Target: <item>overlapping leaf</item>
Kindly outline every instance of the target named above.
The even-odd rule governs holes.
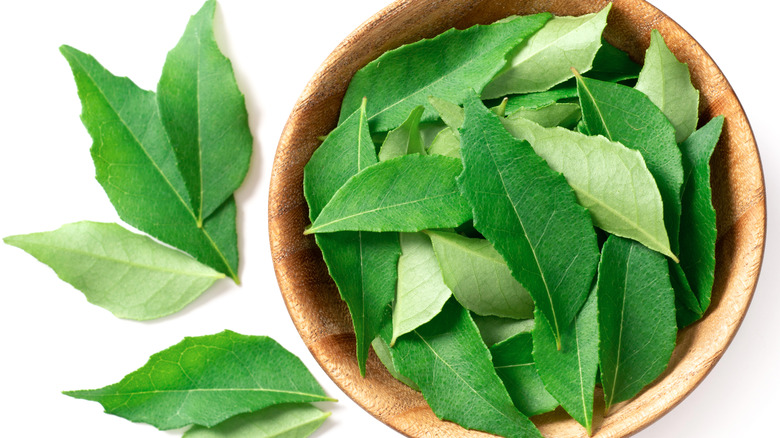
[[[500,342],[508,339],[520,333],[529,333],[533,330],[534,324],[534,319],[522,319],[522,320],[492,316],[483,316],[472,313],[472,317],[478,328],[483,341],[489,347]]]
[[[52,268],[60,278],[84,293],[89,302],[107,309],[118,317],[139,320],[155,319],[176,312],[191,302],[224,275],[200,263],[183,253],[160,244],[145,236],[132,233],[116,224],[89,222],[80,222],[64,226],[54,231],[7,237],[5,243],[21,248]]]
[[[114,76],[102,67],[93,57],[67,46],[62,46],[60,50],[71,66],[82,103],[82,120],[94,141],[91,151],[98,179],[121,218],[129,224],[192,255],[198,260],[238,281],[238,258],[235,202],[231,196],[202,223],[192,207],[192,202],[177,163],[173,147],[169,141],[159,114],[154,93],[140,89],[128,79]]]
[[[222,54],[214,38],[212,23],[216,6],[216,0],[210,0],[190,19],[184,34],[174,49],[168,54],[157,90],[158,102],[161,117],[177,158],[178,166],[188,192],[193,212],[199,223],[210,216],[241,184],[248,170],[253,140],[248,124],[248,118],[243,95],[237,86],[230,60]]]
[[[497,116],[493,115],[474,95],[466,104],[466,117],[461,134],[464,169],[458,181],[464,196],[472,207],[475,227],[488,239],[507,262],[513,275],[533,297],[535,305],[547,318],[559,343],[563,331],[573,319],[587,297],[598,259],[598,251],[594,229],[587,211],[579,205],[573,192],[562,175],[554,171],[536,154],[527,142],[515,139],[503,127]]]
[[[309,404],[291,404],[287,405],[274,406],[252,413],[238,415],[210,428],[195,425],[184,433],[184,438],[306,438],[319,428],[326,419],[330,416],[330,412],[325,412]]]
[[[367,113],[372,129],[378,132],[387,131],[400,125],[412,109],[418,105],[427,106],[422,121],[435,119],[435,112],[426,99],[430,96],[435,96],[461,104],[468,94],[469,87],[479,90],[505,65],[505,57],[508,52],[543,26],[552,17],[548,12],[501,21],[487,26],[479,25],[463,30],[451,29],[431,39],[419,41],[385,53],[357,72],[350,83],[342,103],[340,123],[358,108],[363,97],[368,96]]]
[[[218,334],[184,339],[182,342],[151,356],[147,364],[126,376],[119,382],[100,389],[64,392],[68,396],[100,402],[107,412],[137,422],[145,422],[163,430],[194,424],[211,427],[237,414],[258,410],[272,405],[333,400],[326,396],[323,390],[299,359],[270,338],[241,335],[228,330]]]
[[[425,153],[422,136],[419,129],[420,119],[424,110],[424,106],[418,106],[413,109],[406,120],[397,128],[389,132],[382,145],[379,151],[378,157],[381,162],[404,155],[416,153],[421,154]]]

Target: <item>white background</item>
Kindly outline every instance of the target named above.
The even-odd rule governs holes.
[[[181,431],[164,432],[102,413],[101,405],[60,395],[61,390],[96,388],[114,382],[144,364],[149,355],[190,336],[212,334],[228,328],[245,334],[270,335],[303,360],[337,403],[321,405],[334,413],[315,437],[369,436],[376,438],[401,436],[359,408],[326,377],[301,341],[285,309],[272,268],[267,231],[267,198],[271,166],[277,142],[294,102],[318,66],[343,38],[370,16],[388,4],[389,0],[346,0],[254,1],[220,0],[216,21],[219,42],[236,69],[239,85],[246,95],[255,145],[250,174],[238,194],[242,287],[223,280],[182,312],[155,322],[141,323],[117,319],[107,311],[87,303],[82,294],[57,278],[54,272],[17,248],[0,244],[0,274],[2,278],[0,378],[0,435],[17,437],[72,436],[87,437],[180,437]],[[3,2],[0,24],[0,236],[52,230],[64,224],[82,220],[120,222],[94,175],[89,149],[92,142],[79,119],[80,107],[72,74],[57,48],[66,43],[95,56],[110,72],[131,77],[142,88],[154,90],[167,52],[177,43],[189,17],[201,7],[201,0],[67,1],[30,1]],[[760,0],[692,2],[654,0],[654,4],[687,29],[716,60],[740,98],[753,127],[763,161],[768,197],[769,230],[763,270],[753,302],[735,341],[709,376],[682,404],[637,436],[642,438],[768,436],[780,409],[780,348],[778,322],[780,276],[778,230],[780,179],[778,61],[777,6]]]

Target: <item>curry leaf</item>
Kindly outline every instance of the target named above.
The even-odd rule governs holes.
[[[417,106],[411,112],[408,118],[397,128],[389,132],[382,145],[378,155],[379,161],[384,161],[404,155],[417,153],[420,154],[425,154],[422,136],[419,129],[420,119],[424,110],[424,106]]]
[[[683,208],[681,219],[680,248],[680,264],[697,295],[702,313],[708,308],[714,279],[715,259],[715,244],[717,236],[715,211],[712,205],[709,160],[720,136],[724,119],[720,116],[713,119],[686,139],[681,145],[685,175],[682,198]]]
[[[462,104],[470,87],[479,90],[504,66],[506,54],[550,19],[551,14],[544,13],[498,22],[488,26],[477,25],[464,30],[451,29],[433,38],[416,42],[385,53],[357,72],[350,83],[342,104],[340,123],[358,108],[363,97],[368,96],[367,114],[373,130],[378,132],[390,130],[400,125],[414,107],[421,105],[427,106],[422,121],[429,121],[435,119],[435,112],[426,99],[431,95]]]
[[[503,127],[497,116],[493,115],[474,94],[466,104],[466,117],[461,134],[464,169],[458,181],[463,193],[473,210],[475,228],[488,239],[507,262],[512,273],[531,295],[537,308],[543,313],[551,325],[556,339],[560,342],[562,332],[574,318],[587,297],[598,259],[596,236],[589,214],[579,205],[573,192],[562,175],[554,171],[536,154],[528,143],[514,138]]]
[[[157,90],[157,98],[162,121],[168,134],[178,161],[178,165],[188,191],[193,212],[199,223],[212,214],[241,184],[248,170],[253,140],[248,124],[248,118],[243,95],[237,86],[230,60],[221,53],[214,38],[212,23],[216,6],[216,0],[208,0],[200,11],[190,19],[184,34],[174,49],[168,54]]]
[[[483,90],[482,97],[486,99],[494,98],[509,94],[517,94],[544,91],[572,77],[572,68],[582,71],[589,70],[601,45],[601,35],[607,23],[607,16],[611,8],[611,2],[599,12],[575,17],[554,17],[524,43],[510,61],[509,66],[497,75]]]
[[[664,223],[662,201],[654,178],[648,170],[640,153],[602,136],[589,136],[562,128],[545,128],[531,121],[516,117],[510,117],[502,121],[511,134],[530,143],[536,153],[546,160],[552,169],[563,174],[583,207],[587,208],[595,225],[608,232],[639,241],[650,248],[673,257]]]
[[[430,239],[422,233],[401,233],[400,240],[402,252],[398,262],[398,277],[397,292],[392,315],[392,323],[393,333],[391,342],[392,346],[399,336],[415,329],[435,317],[452,294],[442,278],[442,274]]]
[[[687,64],[679,62],[675,56],[666,45],[662,36],[657,30],[653,29],[651,33],[651,43],[646,52],[644,66],[641,71],[635,88],[648,96],[652,102],[658,106],[675,128],[676,142],[681,143],[695,130],[698,120],[699,92],[693,87]]]
[[[135,422],[145,422],[163,430],[194,424],[211,427],[234,415],[284,403],[297,403],[330,400],[302,362],[295,356],[268,337],[244,336],[228,330],[214,335],[186,338],[181,342],[152,356],[144,366],[126,376],[119,382],[100,389],[64,392],[70,397],[100,402],[107,412]]]
[[[483,341],[489,347],[500,342],[508,339],[520,333],[532,332],[534,325],[534,319],[516,319],[493,316],[483,316],[472,313],[472,317],[478,328]]]
[[[581,115],[581,111],[579,105],[575,103],[552,103],[548,105],[536,108],[520,108],[515,111],[506,117],[503,121],[505,125],[511,124],[512,120],[518,119],[523,119],[532,121],[537,124],[547,128],[559,126],[567,129],[575,126],[580,119]]]
[[[224,275],[200,263],[183,253],[160,244],[145,236],[132,233],[116,224],[89,222],[85,221],[66,225],[55,231],[12,236],[3,239],[6,243],[21,248],[52,268],[59,277],[84,293],[89,302],[107,309],[117,317],[138,320],[154,319],[174,313],[188,304]]]
[[[195,425],[184,433],[183,438],[306,438],[319,428],[326,419],[330,416],[330,412],[325,412],[309,404],[293,404],[268,407],[257,412],[238,415],[210,428]]]
[[[603,245],[598,277],[598,314],[600,341],[599,354],[602,385],[604,389],[605,404],[607,411],[613,404],[632,398],[646,385],[651,382],[666,368],[675,345],[677,329],[674,307],[674,292],[671,287],[666,260],[660,255],[635,242],[611,235]]]
[[[428,323],[398,339],[393,352],[399,372],[413,381],[421,390],[426,400],[438,417],[455,422],[466,428],[480,430],[510,438],[542,437],[530,420],[517,410],[493,367],[489,351],[482,341],[475,325],[468,312],[454,300],[450,300],[444,307],[441,313]]]
[[[460,194],[455,179],[461,170],[460,160],[439,155],[424,156],[415,154],[403,156],[371,166],[349,179],[336,193],[305,234],[350,230],[415,232],[426,229],[456,227],[471,217],[470,209]]]
[[[518,319],[531,318],[533,314],[533,301],[528,293],[512,275],[504,259],[487,240],[470,238],[452,232],[428,231],[425,233],[430,237],[443,280],[461,304],[467,309],[480,315],[493,315]]]
[[[648,169],[655,179],[664,204],[664,221],[673,254],[677,254],[681,205],[681,189],[683,174],[681,153],[675,141],[675,130],[663,113],[642,92],[620,84],[604,82],[578,76],[577,81],[583,116],[588,132],[592,135],[602,135],[627,147],[641,152]],[[678,261],[677,257],[671,259]]]
[[[524,414],[530,417],[554,410],[560,403],[546,390],[543,382],[539,376],[534,362],[532,333],[528,332],[519,333],[497,344],[490,347],[494,368],[506,387],[516,407]]]
[[[534,328],[533,337],[534,350],[533,355],[539,374],[547,389],[561,404],[565,410],[591,434],[596,376],[599,362],[599,338],[597,314],[597,292],[593,291],[574,321],[565,328],[564,341],[560,349],[556,349],[554,333],[550,329],[549,324],[543,323],[545,316],[540,312],[535,312],[537,323]]]
[[[577,90],[575,84],[568,85],[568,82],[547,91],[534,93],[511,95],[507,97],[506,114],[510,115],[521,108],[532,109],[550,105],[561,100],[575,98],[577,97]]]
[[[162,241],[190,253],[199,261],[231,277],[237,282],[238,260],[235,201],[231,195],[202,225],[192,207],[192,203],[179,169],[173,147],[169,141],[159,114],[154,93],[140,89],[128,79],[114,76],[106,70],[92,57],[68,46],[62,46],[60,50],[71,66],[82,104],[82,120],[93,140],[91,152],[97,173],[96,177],[103,187],[119,215],[124,221]]]
[[[460,159],[460,140],[458,132],[449,127],[446,127],[440,131],[434,139],[428,150],[428,154],[435,155],[441,155],[450,157]]]
[[[388,343],[390,339],[392,335],[392,331],[391,324],[386,324],[386,326],[380,334],[371,344],[377,356],[388,371],[393,377],[416,391],[420,391],[416,384],[406,377],[399,373],[395,365],[395,360],[393,357],[393,352]],[[388,341],[384,341],[386,337]],[[386,333],[386,336],[382,336]]]
[[[356,357],[361,374],[365,374],[365,366],[371,342],[377,335],[387,314],[387,307],[394,297],[397,274],[397,261],[401,250],[397,234],[375,233],[358,231],[315,235],[316,241],[321,250],[330,274],[337,286],[342,299],[346,302],[351,315],[356,337]],[[370,135],[366,117],[364,101],[360,108],[343,123],[333,130],[314,153],[304,169],[304,192],[309,208],[310,219],[314,220],[337,191],[349,178],[377,162],[376,152]]]
[[[615,82],[620,82],[638,78],[642,66],[634,62],[627,53],[613,46],[606,41],[602,41],[602,45],[594,59],[592,69],[585,73],[585,76],[604,81]]]

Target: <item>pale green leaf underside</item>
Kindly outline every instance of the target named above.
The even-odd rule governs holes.
[[[573,77],[572,68],[582,72],[589,70],[601,45],[601,34],[606,25],[607,16],[611,8],[610,3],[599,12],[575,17],[554,17],[524,43],[510,61],[508,66],[486,85],[482,93],[484,99],[496,98],[506,95],[544,91]]]
[[[472,317],[478,328],[483,341],[489,347],[495,344],[510,338],[520,333],[529,333],[533,330],[534,324],[534,319],[516,319],[491,316],[484,316],[472,314]]]
[[[456,130],[449,127],[446,127],[437,134],[428,150],[428,154],[433,155],[441,155],[459,159],[461,158],[460,151],[460,138]]]
[[[377,356],[393,377],[416,391],[420,391],[416,384],[409,379],[399,373],[394,362],[392,349],[382,335],[376,337],[371,344]],[[387,326],[382,333],[387,332],[387,338],[390,339],[390,324],[387,324]]]
[[[651,40],[650,45],[646,52],[644,65],[640,73],[635,88],[647,95],[654,104],[659,107],[675,128],[677,144],[683,142],[696,128],[698,122],[699,92],[692,86],[690,74],[687,64],[679,62],[675,56],[666,45],[662,36],[657,30],[653,29],[651,33]]]
[[[444,281],[460,303],[467,309],[480,315],[491,315],[518,319],[533,318],[533,301],[528,293],[512,275],[504,259],[487,240],[469,238],[452,232],[426,231],[431,240]]]
[[[396,296],[392,314],[393,336],[391,342],[391,346],[399,336],[415,329],[435,317],[452,294],[442,278],[442,274],[430,239],[422,233],[401,233],[400,240],[402,254],[398,261],[398,279]]]
[[[93,140],[91,152],[96,169],[96,176],[120,216],[124,221],[162,241],[187,252],[203,263],[238,280],[238,251],[235,219],[236,215],[235,201],[231,195],[202,225],[192,207],[192,203],[177,164],[173,148],[163,127],[154,93],[140,89],[127,78],[116,77],[106,70],[91,56],[67,46],[62,46],[60,50],[71,66],[82,103],[82,120]]]
[[[277,404],[322,401],[332,401],[299,359],[268,337],[246,336],[228,330],[214,335],[186,338],[181,342],[152,356],[144,366],[126,376],[119,382],[100,389],[64,392],[68,396],[100,402],[107,412],[135,422],[145,422],[163,430],[172,429],[194,424],[211,427],[237,414],[250,412]]]
[[[198,262],[186,254],[162,245],[145,236],[132,233],[116,224],[89,222],[80,222],[66,225],[55,231],[13,236],[3,239],[6,243],[21,248],[52,268],[60,278],[84,293],[88,301],[110,311],[118,317],[139,320],[154,319],[174,313],[188,304],[224,275]]]
[[[460,225],[471,217],[471,213],[454,180],[461,170],[460,160],[439,155],[424,156],[415,154],[403,156],[371,166],[348,180],[337,192],[305,233],[323,233],[349,230],[414,232],[432,228],[448,228]]]
[[[531,121],[516,117],[511,117],[503,120],[504,125],[513,136],[528,141],[537,153],[556,171],[561,172],[574,190],[580,204],[589,210],[594,224],[608,232],[639,241],[650,248],[672,257],[663,215],[663,204],[655,180],[647,168],[640,152],[629,149],[617,142],[611,141],[602,136],[589,136],[562,128],[545,128]]]
[[[404,155],[417,153],[420,154],[425,154],[425,150],[422,137],[419,129],[420,119],[425,109],[422,105],[413,109],[406,120],[397,128],[389,132],[380,149],[378,155],[379,161],[384,161]]]
[[[575,126],[580,119],[581,115],[581,111],[579,105],[575,103],[552,103],[548,105],[535,108],[520,108],[507,116],[504,122],[506,124],[511,124],[513,120],[518,118],[530,120],[542,126],[549,128],[557,126],[568,128]]]
[[[182,37],[175,48],[168,53],[157,89],[157,97],[161,118],[176,153],[179,168],[190,196],[192,209],[199,221],[209,217],[241,184],[248,170],[253,141],[243,94],[238,88],[230,60],[222,54],[215,40],[212,23],[217,1],[209,0],[196,15],[191,18]]]
[[[323,411],[309,404],[287,404],[265,408],[256,412],[238,415],[210,428],[195,425],[184,433],[184,438],[306,438],[319,428],[322,424],[331,414]]]

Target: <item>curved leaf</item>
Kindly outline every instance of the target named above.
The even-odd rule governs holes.
[[[290,405],[273,406],[256,412],[235,416],[211,428],[207,428],[195,425],[184,433],[183,438],[306,438],[319,428],[326,419],[330,416],[330,412],[324,412],[309,404],[288,404]]]
[[[425,150],[422,137],[419,129],[420,119],[424,110],[424,106],[418,106],[413,109],[406,120],[398,127],[389,132],[384,141],[379,151],[378,157],[380,161],[384,161],[401,156],[414,153],[425,154]]]

